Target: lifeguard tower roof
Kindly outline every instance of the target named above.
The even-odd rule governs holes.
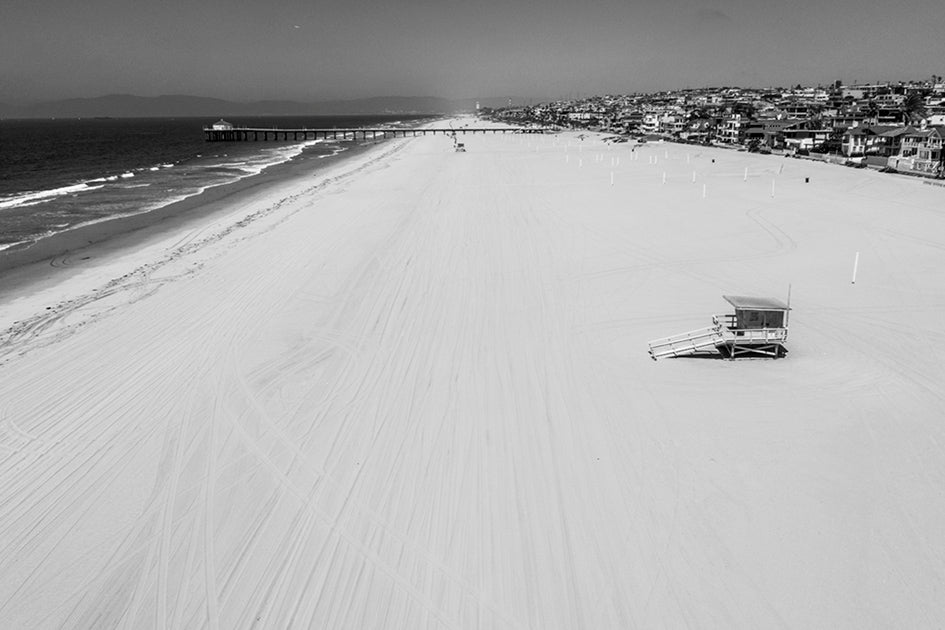
[[[737,310],[790,310],[789,306],[778,299],[765,297],[736,296],[725,295],[721,296]]]

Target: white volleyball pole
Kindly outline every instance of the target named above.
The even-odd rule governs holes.
[[[610,185],[613,186],[614,184],[614,173],[615,172],[611,171],[610,176]]]
[[[706,184],[703,184],[702,193],[702,198],[705,199],[706,197]]]
[[[665,184],[666,182],[666,172],[664,171],[662,175],[662,184]]]
[[[748,168],[746,167],[744,170],[743,181],[747,181],[748,172]]]
[[[851,284],[855,284],[858,264],[859,252],[856,252],[854,260],[852,279]]]

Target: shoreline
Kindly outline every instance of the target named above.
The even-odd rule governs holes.
[[[127,250],[197,222],[225,215],[233,206],[258,195],[264,195],[275,188],[330,172],[371,151],[381,149],[391,138],[368,144],[356,144],[337,154],[321,157],[304,152],[284,162],[274,165],[257,174],[207,189],[200,193],[147,212],[113,218],[68,230],[42,238],[26,246],[0,250],[0,302],[16,291],[37,280],[53,280],[49,273],[50,268],[63,272],[69,260],[92,260],[101,254]],[[63,264],[55,264],[56,259],[63,259]]]

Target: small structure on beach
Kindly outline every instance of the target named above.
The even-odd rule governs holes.
[[[714,355],[733,359],[739,357],[783,357],[787,351],[784,345],[787,340],[789,305],[775,298],[723,295],[724,299],[734,308],[734,313],[712,316],[712,326],[649,342],[649,353],[654,360],[666,357],[705,355]]]

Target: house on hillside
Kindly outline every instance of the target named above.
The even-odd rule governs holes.
[[[875,124],[875,122],[869,118],[866,113],[860,113],[847,112],[836,114],[832,116],[825,116],[824,123],[835,130],[845,130],[866,125]]]
[[[810,112],[812,104],[807,102],[787,101],[779,103],[779,108],[788,118],[806,118]]]
[[[569,125],[573,127],[581,127],[586,128],[594,126],[598,123],[598,117],[596,113],[592,111],[585,110],[581,111],[574,111],[567,114]]]

